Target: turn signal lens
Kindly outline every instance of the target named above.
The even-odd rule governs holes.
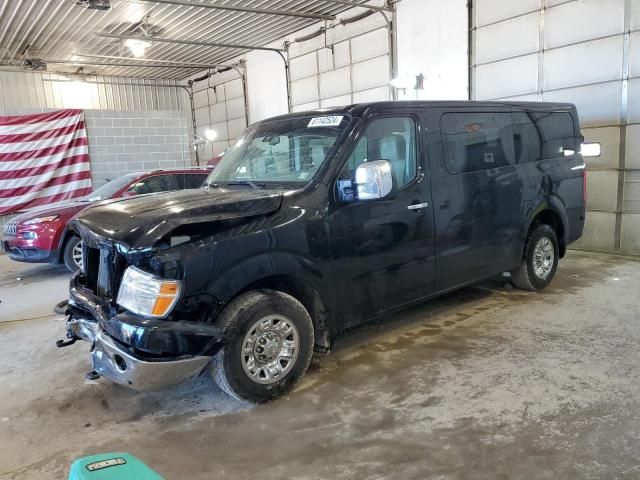
[[[160,318],[165,317],[169,314],[179,298],[181,290],[181,282],[174,280],[165,280],[139,269],[136,267],[128,267],[123,277],[118,294],[117,303],[124,308],[132,312],[142,316],[155,317]]]

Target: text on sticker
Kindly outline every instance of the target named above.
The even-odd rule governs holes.
[[[322,117],[315,117],[310,120],[307,127],[326,127],[339,126],[344,116],[324,116]]]

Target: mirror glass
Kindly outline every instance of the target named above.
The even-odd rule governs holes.
[[[355,181],[357,188],[357,198],[360,200],[372,200],[384,198],[392,191],[393,187],[392,167],[389,161],[385,160],[375,160],[377,161],[365,162],[357,167],[355,174]]]

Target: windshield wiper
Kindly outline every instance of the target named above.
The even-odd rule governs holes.
[[[250,186],[254,189],[261,189],[265,187],[265,183],[255,183],[249,180],[237,180],[233,181],[228,181],[224,183],[227,185],[246,185]]]

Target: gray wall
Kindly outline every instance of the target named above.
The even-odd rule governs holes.
[[[85,110],[85,117],[89,142],[89,151],[94,188],[104,184],[106,179],[112,179],[129,172],[146,170],[191,167],[187,121],[180,111],[131,111]]]
[[[473,99],[551,101],[568,101],[577,105],[586,141],[602,143],[602,156],[586,159],[588,185],[587,218],[584,236],[575,246],[580,248],[640,254],[640,113],[640,0],[475,0],[473,4],[472,57],[472,95]]]

